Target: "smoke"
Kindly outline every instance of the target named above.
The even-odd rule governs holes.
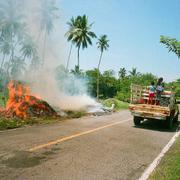
[[[35,71],[30,62],[26,62],[29,67],[28,70],[23,77],[19,77],[19,79],[29,83],[33,93],[39,96],[43,99],[47,101],[52,105],[64,110],[87,110],[89,107],[98,105],[94,99],[90,98],[87,94],[87,80],[83,78],[79,78],[72,74],[67,74],[64,76],[58,76],[57,67],[66,63],[67,58],[66,49],[68,49],[66,46],[66,40],[64,36],[65,32],[65,26],[66,24],[60,11],[52,12],[51,16],[48,16],[46,13],[52,5],[59,8],[59,2],[52,0],[7,0],[19,3],[21,4],[19,11],[23,16],[27,25],[26,30],[32,39],[36,46],[41,65],[42,67],[37,71]],[[48,21],[48,18],[52,18],[52,25],[50,21],[49,25],[53,27],[49,29],[51,30],[45,29],[48,27],[43,27],[42,21]]]

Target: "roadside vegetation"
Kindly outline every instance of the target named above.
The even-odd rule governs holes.
[[[111,107],[113,103],[115,106],[114,111],[119,111],[125,109],[129,108],[128,107],[128,103],[126,102],[121,101],[115,98],[109,98],[111,99],[102,100],[101,102],[104,106],[109,107]]]
[[[156,169],[152,174],[149,179],[150,180],[179,180],[180,178],[180,137],[173,146],[162,160],[159,165]]]
[[[60,65],[56,68],[56,77],[57,83],[61,84],[65,81],[67,76],[72,75],[78,79],[83,79],[85,82],[87,87],[88,93],[91,97],[95,98],[104,105],[109,107],[114,103],[116,111],[127,108],[130,96],[130,87],[131,83],[136,83],[147,87],[151,81],[157,81],[158,77],[150,73],[141,73],[134,67],[130,70],[123,67],[119,67],[119,71],[107,70],[103,72],[100,70],[100,66],[103,62],[103,57],[107,52],[106,50],[110,49],[109,43],[110,41],[107,35],[102,31],[102,35],[98,35],[93,30],[95,23],[90,22],[86,14],[73,17],[67,22],[68,29],[65,35],[65,37],[70,44],[70,49],[67,61],[66,66]],[[47,38],[53,33],[55,22],[60,20],[59,14],[59,10],[54,1],[42,1],[41,7],[36,15],[40,20],[37,26],[39,32],[39,36],[43,39],[40,43],[43,52],[39,52],[36,42],[39,39],[33,39],[28,30],[31,23],[26,19],[21,10],[22,9],[22,4],[20,0],[17,0],[15,4],[13,0],[9,0],[5,1],[0,1],[0,82],[0,108],[4,108],[8,98],[7,83],[12,79],[17,79],[26,75],[31,71],[34,73],[42,70],[44,66],[44,62],[46,58]],[[99,49],[99,57],[97,57],[97,64],[95,65],[96,69],[84,70],[80,68],[80,52],[93,45],[95,43],[97,47],[97,52]],[[9,128],[18,127],[30,123],[38,123],[37,120],[29,121],[26,122],[14,119],[7,120],[2,118],[0,121],[0,127],[5,128]],[[161,35],[160,42],[165,44],[168,49],[173,52],[179,57],[179,42],[175,39],[169,38]],[[167,89],[172,89],[176,92],[177,98],[180,98],[180,78],[172,82],[164,84]],[[71,62],[71,54],[74,48],[76,48],[77,54],[77,63],[73,70],[68,68]],[[73,80],[66,91],[70,95],[74,95],[76,90],[74,86],[75,82]],[[68,112],[70,117],[80,117],[84,115],[84,112]]]
[[[5,118],[1,117],[0,120],[0,130],[12,129],[26,126],[30,126],[36,124],[47,124],[55,122],[57,122],[61,119],[57,118],[50,117],[42,118],[33,118],[24,120],[22,119],[13,118],[9,119],[10,118]]]

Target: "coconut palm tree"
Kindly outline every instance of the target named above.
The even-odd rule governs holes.
[[[26,58],[31,59],[36,56],[37,56],[38,52],[37,54],[37,49],[32,39],[32,38],[27,35],[23,38],[23,42],[22,40],[21,45],[22,45],[20,51],[22,55],[21,55],[24,62]]]
[[[130,70],[129,72],[131,77],[136,77],[140,75],[140,72],[137,71],[137,68],[132,68],[131,72]]]
[[[109,48],[109,43],[108,45],[109,40],[107,39],[107,35],[102,35],[98,40],[97,44],[97,48],[100,49],[100,53],[101,51],[99,61],[97,69],[98,70],[97,77],[97,99],[99,99],[99,79],[100,71],[99,73],[100,69],[100,66],[102,58],[103,52]]]
[[[0,9],[1,21],[0,23],[1,37],[3,45],[1,47],[1,51],[3,54],[3,62],[0,64],[2,65],[4,64],[4,60],[6,55],[9,55],[9,60],[7,64],[7,73],[8,73],[10,66],[10,65],[14,60],[15,47],[16,48],[17,48],[20,40],[22,39],[22,30],[25,25],[24,22],[22,11],[20,10],[21,8],[21,2],[18,0],[8,0],[6,1],[0,1]]]
[[[68,71],[70,58],[72,50],[73,44],[74,42],[73,41],[74,35],[78,27],[79,19],[80,21],[80,16],[79,16],[76,18],[72,17],[69,22],[67,22],[68,27],[69,25],[69,29],[66,33],[65,36],[67,37],[67,41],[71,41],[71,44],[69,53],[66,66],[66,71]]]
[[[126,69],[124,68],[120,68],[119,72],[118,73],[120,79],[121,79],[125,78],[126,74]]]
[[[10,45],[8,41],[6,41],[2,38],[1,37],[0,48],[0,53],[4,54],[3,55],[2,61],[1,64],[0,69],[2,69],[5,61],[6,55],[7,57],[10,53]]]
[[[84,49],[88,47],[88,45],[92,45],[92,38],[96,38],[96,34],[93,32],[91,30],[93,23],[89,24],[88,19],[89,18],[85,15],[81,16],[78,16],[75,21],[76,21],[76,27],[73,31],[69,39],[70,40],[76,45],[77,49],[77,57],[78,61],[77,63],[77,67],[80,68],[80,62],[79,57],[81,47],[83,49]]]
[[[41,23],[40,28],[42,33],[44,30],[44,37],[43,48],[42,59],[44,65],[45,54],[45,50],[46,46],[47,35],[49,35],[52,31],[54,27],[54,20],[58,18],[58,8],[57,8],[54,0],[42,0],[41,2],[40,15],[41,19]]]

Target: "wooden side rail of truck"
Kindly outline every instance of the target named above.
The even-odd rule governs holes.
[[[175,93],[174,93],[170,91],[164,91],[162,94],[161,99],[158,106],[157,104],[156,106],[156,96],[154,97],[153,104],[148,104],[148,98],[149,94],[147,88],[145,87],[133,84],[131,86],[131,98],[130,102],[129,109],[131,113],[134,117],[134,124],[136,125],[140,125],[141,121],[143,121],[145,119],[156,119],[165,121],[165,123],[168,128],[172,128],[173,125],[173,121],[177,121],[178,119],[179,110],[175,97]]]

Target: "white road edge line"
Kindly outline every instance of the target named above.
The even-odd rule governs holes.
[[[167,151],[169,150],[176,140],[180,135],[180,131],[177,131],[175,134],[168,143],[162,150],[160,153],[148,167],[143,173],[139,179],[140,180],[146,180],[148,179],[150,175],[155,169],[159,164],[161,160],[164,156]]]

